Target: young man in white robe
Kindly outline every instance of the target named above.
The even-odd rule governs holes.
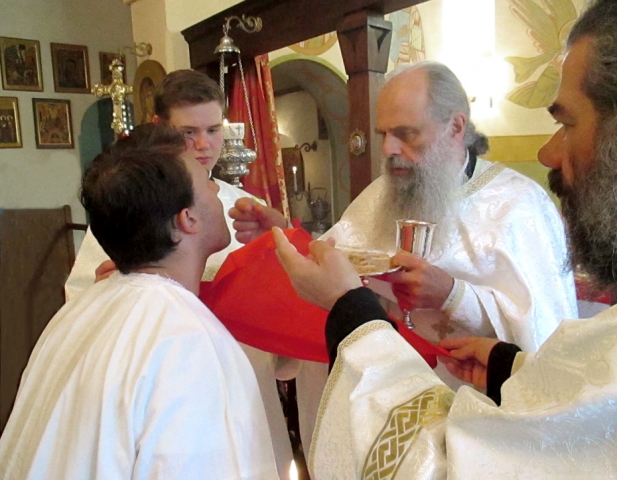
[[[223,109],[224,97],[218,85],[204,74],[193,70],[179,70],[166,75],[155,95],[155,122],[165,123],[179,130],[186,138],[188,151],[207,171],[211,172],[218,161],[223,143]],[[275,373],[278,357],[246,345],[241,344],[251,363],[259,382],[270,427],[279,474],[283,480],[287,478],[292,458],[292,450],[285,419],[279,399]],[[78,293],[95,281],[95,270],[103,264],[101,271],[113,271],[113,264],[107,263],[109,259],[89,229],[77,254],[76,260],[65,287],[68,300],[76,297]],[[232,220],[227,213],[238,199],[251,196],[246,192],[221,180],[214,179],[219,189],[218,196],[226,212],[225,219],[229,231],[233,233]],[[209,257],[202,275],[203,280],[212,280],[228,254],[242,246],[233,236],[230,245]],[[265,211],[267,215],[260,217],[264,228],[268,229],[275,225],[285,227],[287,222],[280,212],[261,204],[256,198],[256,211]]]
[[[208,257],[228,246],[230,238],[216,184],[208,179],[208,172],[186,150],[184,136],[169,128],[151,124],[139,127],[96,158],[83,179],[81,200],[90,217],[92,232],[119,269],[107,279],[85,289],[54,316],[37,342],[23,375],[12,413],[0,441],[0,478],[107,479],[278,479],[266,417],[257,381],[245,354],[233,337],[198,298],[200,280]]]
[[[331,311],[325,332],[333,366],[322,401],[309,463],[314,480],[337,478],[432,478],[601,479],[614,478],[617,471],[617,306],[586,320],[565,320],[535,355],[516,354],[516,346],[484,338],[449,338],[439,344],[452,351],[448,369],[458,377],[498,394],[494,401],[466,385],[455,392],[446,387],[419,356],[397,333],[371,292],[362,286],[352,267],[340,253],[324,242],[315,242],[311,248],[315,262],[300,256],[280,233],[276,232],[279,256],[301,296]],[[617,181],[617,2],[602,0],[593,2],[570,31],[558,97],[549,110],[561,127],[539,153],[540,162],[552,169],[548,177],[551,188],[561,199],[571,247],[571,265],[580,265],[603,287],[617,287],[617,199],[614,192]]]

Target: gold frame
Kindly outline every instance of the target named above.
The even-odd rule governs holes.
[[[3,89],[7,90],[30,91],[43,91],[43,83],[41,62],[40,47],[40,41],[7,37],[0,37],[0,56],[1,72]],[[12,50],[21,49],[22,46],[25,51],[24,55],[32,61],[28,64],[23,60],[20,61],[24,64],[23,68],[36,69],[32,78],[36,78],[36,84],[27,84],[16,82],[9,73],[9,68],[13,67],[16,60],[10,58],[17,54],[17,51],[13,52]],[[16,75],[23,77],[24,76],[16,72]],[[32,53],[34,53],[34,59],[32,59]]]
[[[70,100],[54,99],[32,98],[36,146],[39,149],[69,149],[74,148],[74,140],[72,126],[71,109]],[[50,114],[56,114],[54,118],[49,118],[50,123],[54,119],[54,124],[47,130],[44,123],[46,119],[42,118],[42,113],[41,109],[45,107],[48,108]],[[50,140],[55,134],[61,141],[54,141]]]
[[[153,97],[151,94],[149,99],[150,103],[150,112],[146,112],[148,106],[145,100],[147,100],[144,96],[144,88],[147,84],[152,93],[156,90],[166,75],[164,67],[158,62],[154,60],[146,59],[138,67],[134,78],[133,85],[134,124],[139,125],[152,121],[152,118],[147,118],[147,114],[154,115],[153,104]]]
[[[8,97],[0,96],[0,148],[21,148],[23,147],[21,135],[21,128],[19,116],[18,97]],[[6,119],[3,113],[4,110],[12,110],[13,114],[13,120],[14,126],[13,130],[16,142],[2,141],[3,133],[3,129],[7,127],[4,122],[8,120],[9,124],[11,119]]]
[[[83,93],[90,94],[90,76],[88,50],[86,46],[66,44],[51,43],[51,51],[54,80],[54,86],[55,92],[68,93]],[[75,66],[76,70],[71,75],[71,79],[67,81],[67,74],[66,65],[70,59]]]

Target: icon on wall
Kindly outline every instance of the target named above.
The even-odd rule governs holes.
[[[54,87],[56,92],[69,93],[85,93],[90,94],[89,61],[88,56],[88,51],[86,46],[63,44],[51,43],[51,51],[54,76]]]
[[[40,45],[38,41],[34,40],[0,37],[0,59],[3,89],[8,90],[37,91],[43,91],[43,85],[40,52]]]
[[[40,149],[65,149],[74,148],[70,102],[69,100],[33,98],[33,109],[34,117],[36,146]]]
[[[21,148],[22,144],[19,118],[18,99],[15,97],[0,97],[0,148]]]
[[[112,73],[110,69],[111,64],[114,59],[119,58],[122,64],[125,68],[122,72],[122,80],[125,85],[127,83],[126,76],[126,55],[118,55],[117,53],[107,52],[99,52],[100,72],[102,85],[110,85],[112,82]]]

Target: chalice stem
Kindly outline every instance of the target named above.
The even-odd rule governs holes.
[[[411,330],[415,330],[415,325],[411,319],[411,310],[406,310],[406,308],[403,312],[403,322],[406,327]]]

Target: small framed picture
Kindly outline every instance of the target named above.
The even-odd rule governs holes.
[[[56,92],[69,93],[90,93],[90,80],[88,51],[86,46],[51,43],[51,50],[54,79],[54,87]]]
[[[120,55],[120,57],[117,53],[105,52],[99,52],[100,67],[101,77],[101,84],[106,85],[110,85],[112,82],[112,75],[110,69],[109,70],[111,64],[114,59],[119,57],[121,61],[124,66],[123,75],[123,83],[127,84],[126,77],[126,59],[125,55]]]
[[[65,149],[74,148],[70,102],[69,100],[33,98],[33,109],[35,128],[36,146],[40,149]]]
[[[2,82],[4,90],[43,91],[43,84],[40,53],[40,46],[39,41],[4,37],[0,37],[0,58]]]
[[[19,118],[18,99],[15,97],[0,97],[0,148],[21,148],[22,144]]]

